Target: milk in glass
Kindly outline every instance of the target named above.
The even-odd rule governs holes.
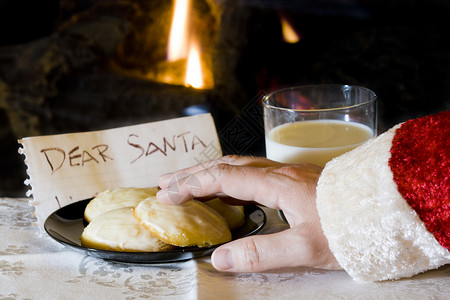
[[[267,158],[280,162],[286,163],[307,162],[315,164],[324,167],[326,163],[333,158],[353,149],[373,137],[373,132],[369,127],[359,123],[334,120],[311,120],[284,124],[272,129],[266,137],[266,154]]]

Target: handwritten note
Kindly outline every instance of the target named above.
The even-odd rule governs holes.
[[[25,161],[29,178],[26,182],[31,188],[28,194],[34,196],[30,203],[36,207],[35,213],[38,219],[38,225],[42,225],[51,213],[61,207],[74,202],[92,197],[105,190],[120,187],[141,187],[156,186],[159,175],[204,162],[219,158],[222,154],[213,120],[210,114],[200,115],[107,130],[25,138],[19,141],[22,145],[20,152],[25,155]]]

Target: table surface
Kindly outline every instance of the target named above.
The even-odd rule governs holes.
[[[218,272],[211,266],[209,257],[200,258],[179,263],[147,265],[120,263],[107,261],[75,252],[57,243],[39,228],[33,226],[34,221],[33,208],[28,205],[28,198],[0,198],[0,294],[0,300],[11,299],[267,299],[325,299],[450,299],[450,265],[406,279],[376,283],[359,283],[352,280],[345,271],[328,271],[306,268],[293,268],[261,273],[239,273],[235,274]],[[261,234],[267,234],[285,229],[286,225],[279,218],[276,211],[265,209],[268,221]]]

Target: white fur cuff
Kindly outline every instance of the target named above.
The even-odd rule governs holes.
[[[356,149],[333,160],[327,164],[319,180],[317,191],[317,206],[323,230],[329,242],[329,246],[339,263],[355,280],[374,281],[396,279],[409,276],[450,263],[450,251],[441,246],[434,237],[427,229],[416,213],[407,203],[399,193],[388,163],[390,156],[391,143],[397,126],[378,137],[369,141]]]

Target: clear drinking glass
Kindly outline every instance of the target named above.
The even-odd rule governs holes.
[[[280,90],[271,93],[263,97],[266,150],[266,157],[276,161],[287,163],[309,162],[324,167],[328,161],[360,145],[377,134],[377,98],[375,93],[367,88],[358,86],[331,84],[294,87]]]

